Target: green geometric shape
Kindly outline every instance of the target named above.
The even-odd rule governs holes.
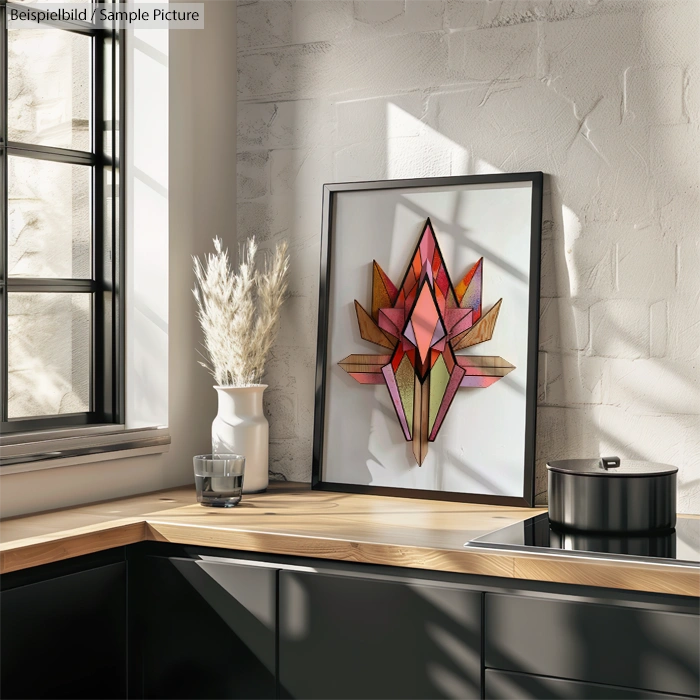
[[[412,437],[413,419],[414,393],[414,380],[415,374],[414,369],[407,355],[404,355],[395,374],[401,401],[407,421],[409,431]]]
[[[446,388],[449,382],[450,376],[444,360],[442,354],[437,359],[430,372],[429,415],[429,425],[428,434],[432,431]]]

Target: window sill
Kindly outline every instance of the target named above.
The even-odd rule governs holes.
[[[126,429],[122,426],[95,426],[88,429],[59,431],[48,431],[44,433],[4,436],[0,440],[0,476],[23,472],[54,468],[167,452],[169,448],[170,438],[167,428]]]

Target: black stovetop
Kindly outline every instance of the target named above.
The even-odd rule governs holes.
[[[700,562],[700,519],[678,517],[675,530],[667,533],[644,536],[617,536],[563,531],[550,526],[547,512],[521,522],[516,523],[470,541],[465,546],[547,553],[565,553],[580,556],[617,559],[650,560],[687,566],[698,566]]]

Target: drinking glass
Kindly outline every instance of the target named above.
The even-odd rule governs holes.
[[[241,501],[245,467],[245,457],[237,454],[206,454],[193,457],[197,501],[204,506],[223,507],[233,507]]]

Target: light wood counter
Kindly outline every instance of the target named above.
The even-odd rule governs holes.
[[[700,569],[652,562],[628,562],[576,557],[564,554],[533,554],[511,551],[464,548],[465,541],[545,511],[545,510],[311,491],[307,485],[274,483],[267,493],[246,496],[238,507],[231,509],[209,509],[196,504],[193,486],[0,521],[0,574],[146,540],[361,563],[369,563],[429,570],[575,584],[682,595],[700,596]]]

